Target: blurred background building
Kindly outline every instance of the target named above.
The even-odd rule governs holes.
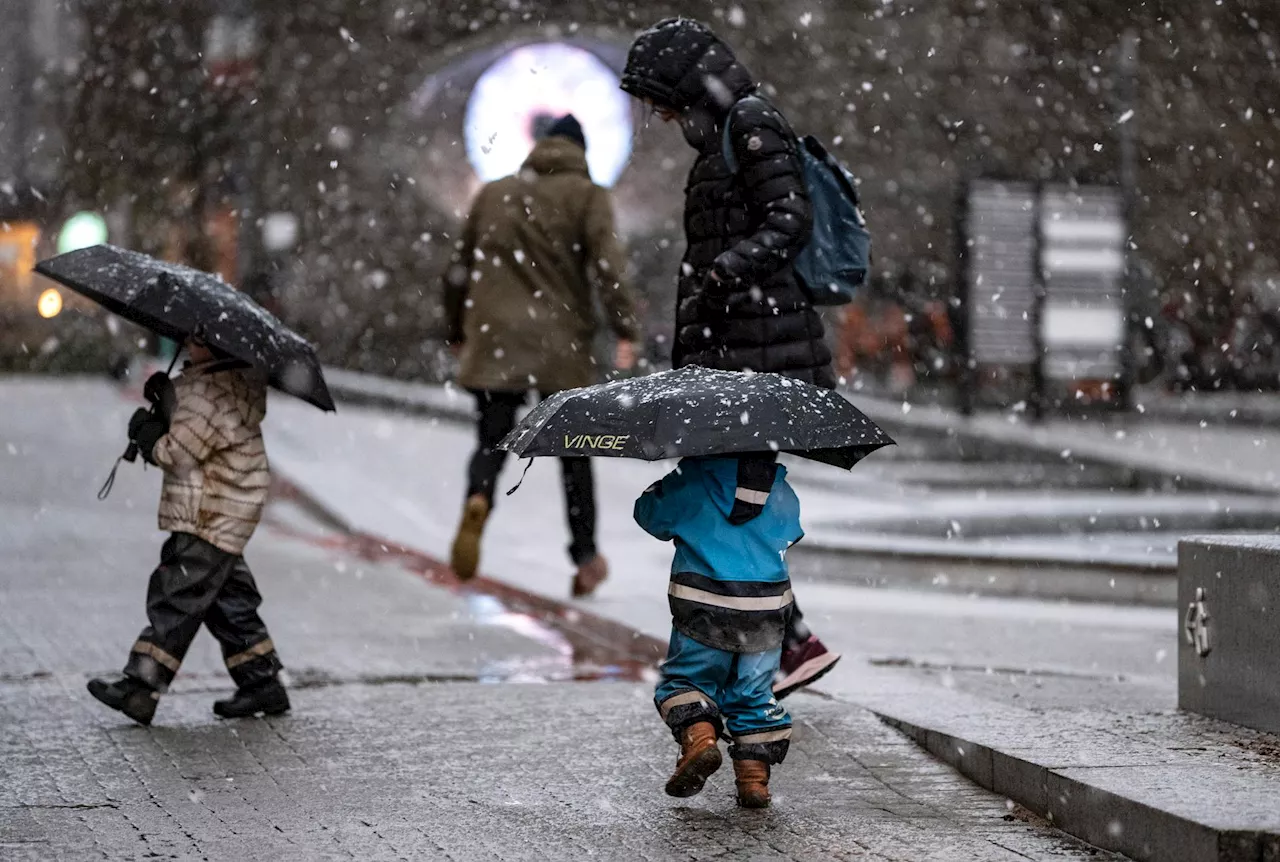
[[[492,0],[130,0],[0,0],[5,19],[33,36],[0,44],[0,182],[7,225],[36,223],[40,249],[51,249],[65,220],[79,211],[102,215],[115,241],[223,272],[317,341],[329,363],[426,379],[441,374],[439,278],[460,218],[479,183],[516,165],[539,118],[568,108],[586,116],[596,178],[613,184],[638,286],[646,300],[650,352],[660,362],[670,330],[683,181],[692,154],[677,134],[617,98],[613,80],[636,30],[677,12],[706,20],[731,42],[800,131],[819,134],[858,175],[876,243],[877,278],[861,302],[832,314],[843,370],[869,387],[947,392],[964,367],[962,188],[977,178],[1118,187],[1127,193],[1126,274],[1122,298],[1135,375],[1177,386],[1279,386],[1275,235],[1280,234],[1280,122],[1274,102],[1280,10],[1271,0],[1163,0],[1123,6],[1104,0],[827,0],[743,3]],[[5,302],[34,307],[39,295],[6,269]]]
[[[39,367],[46,362],[59,362],[53,356],[63,344],[57,333],[67,333],[79,323],[70,316],[54,328],[40,315],[57,316],[63,309],[61,293],[42,294],[50,287],[33,276],[32,269],[40,253],[52,247],[57,219],[56,204],[63,175],[64,124],[67,117],[60,104],[69,63],[74,63],[76,20],[59,0],[0,0],[0,21],[5,22],[5,38],[0,45],[0,333],[0,367]],[[89,326],[90,341],[95,341],[96,326]]]

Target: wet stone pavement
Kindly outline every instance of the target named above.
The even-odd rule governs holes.
[[[56,398],[37,385],[0,384],[9,410],[0,416],[0,860],[265,859],[637,860],[784,859],[1002,860],[1108,858],[1009,808],[1004,799],[977,788],[864,710],[806,694],[789,702],[798,725],[792,755],[775,776],[776,808],[762,813],[736,810],[729,768],[693,800],[672,800],[660,791],[677,749],[652,708],[649,684],[615,682],[511,683],[573,676],[565,645],[532,621],[445,589],[399,566],[360,559],[325,539],[323,526],[278,503],[247,553],[265,597],[263,612],[294,681],[292,715],[227,723],[213,718],[209,703],[231,690],[211,639],[201,634],[151,728],[137,727],[87,696],[85,680],[118,668],[143,621],[145,583],[163,537],[154,530],[156,471],[124,470],[108,503],[93,500],[131,406],[85,384]],[[509,680],[496,684],[431,680]]]
[[[813,695],[791,701],[798,728],[792,754],[775,776],[776,809],[765,813],[737,811],[728,767],[694,800],[672,800],[660,791],[676,749],[652,708],[649,685],[628,683],[495,684],[426,682],[434,679],[509,678],[494,668],[523,667],[525,676],[560,673],[555,649],[474,614],[460,597],[408,573],[327,553],[266,528],[252,557],[266,596],[264,612],[292,672],[294,712],[287,717],[230,722],[215,720],[208,705],[230,690],[211,641],[202,634],[151,728],[137,727],[95,703],[82,688],[87,677],[117,667],[140,619],[144,568],[132,560],[155,550],[141,542],[113,542],[89,569],[60,560],[43,570],[0,562],[0,836],[0,860],[181,859],[496,859],[806,859],[989,860],[1104,858],[1047,827],[1022,818],[1000,798],[979,789],[861,709]]]
[[[647,687],[627,683],[346,685],[295,691],[295,712],[287,717],[218,723],[208,713],[207,694],[174,694],[162,707],[163,724],[147,729],[126,725],[90,702],[74,678],[52,678],[0,683],[0,723],[5,727],[0,787],[0,858],[7,860],[172,859],[360,859],[543,860],[588,858],[645,860],[766,859],[1006,860],[1107,858],[1011,811],[1002,800],[973,786],[865,712],[810,696],[794,701],[799,731],[789,759],[776,773],[774,810],[741,812],[734,807],[731,771],[723,770],[694,800],[669,800],[660,790],[675,747],[654,716]]]

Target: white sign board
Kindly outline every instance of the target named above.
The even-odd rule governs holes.
[[[1121,352],[1125,338],[1125,313],[1123,291],[1126,234],[1120,190],[1111,187],[1057,185],[1044,187],[1040,202],[1040,266],[1047,296],[1041,317],[1045,375],[1052,379],[1075,380],[1116,380],[1121,370]]]
[[[1031,365],[1037,360],[1033,324],[1033,315],[1038,276],[1036,258],[1036,192],[1034,184],[976,181],[971,185],[966,216],[967,269],[966,274],[968,356],[980,365]]]

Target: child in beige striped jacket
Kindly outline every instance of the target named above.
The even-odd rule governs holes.
[[[165,471],[157,520],[161,529],[172,533],[162,548],[160,565],[152,572],[147,595],[148,624],[134,644],[120,680],[93,679],[87,687],[93,696],[142,724],[150,724],[160,694],[167,690],[202,623],[221,645],[226,666],[237,686],[236,696],[214,703],[214,712],[221,717],[241,717],[263,712],[276,715],[290,709],[287,694],[278,677],[282,666],[258,609],[262,599],[242,554],[260,519],[269,492],[270,474],[261,427],[266,411],[266,380],[243,362],[220,357],[203,343],[188,342],[190,360],[174,382],[160,372],[147,381],[147,395],[157,406],[150,411],[140,408],[129,422],[129,437],[145,460]]]

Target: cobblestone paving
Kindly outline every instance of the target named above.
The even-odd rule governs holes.
[[[208,705],[231,688],[207,636],[201,636],[151,728],[136,727],[91,699],[83,687],[88,676],[118,668],[141,623],[145,581],[162,539],[154,530],[156,472],[128,469],[108,504],[98,505],[92,494],[115,454],[128,408],[86,382],[52,392],[44,383],[0,384],[8,412],[0,412],[0,860],[472,860],[784,860],[788,859],[997,860],[1107,858],[1006,807],[1005,801],[977,788],[857,707],[806,695],[791,702],[798,729],[792,755],[775,776],[776,808],[765,812],[737,811],[727,769],[695,800],[669,800],[660,790],[676,750],[653,710],[648,686],[618,683],[508,684],[398,682],[443,677],[509,677],[502,665],[555,670],[565,657],[552,645],[400,570],[366,565],[264,528],[248,551],[266,598],[263,611],[296,682],[293,715],[269,720],[218,722]]]
[[[362,859],[538,860],[590,858],[651,860],[764,859],[1006,860],[1105,858],[1041,825],[1025,822],[1000,799],[976,788],[864,712],[808,696],[794,702],[800,725],[792,754],[775,775],[775,808],[765,812],[741,812],[733,805],[731,772],[724,770],[693,800],[669,800],[660,789],[676,748],[653,714],[647,687],[631,684],[484,685],[480,684],[344,685],[296,690],[293,716],[223,723],[208,714],[210,693],[174,694],[161,705],[162,726],[132,727],[88,698],[74,675],[0,683],[0,860],[173,859]]]

